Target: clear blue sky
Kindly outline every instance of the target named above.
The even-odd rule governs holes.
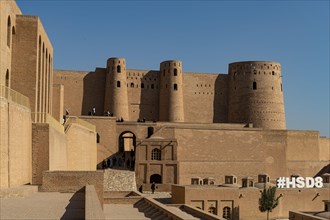
[[[268,60],[280,62],[282,66],[283,82],[287,128],[301,130],[320,130],[322,136],[329,136],[329,1],[196,1],[112,1],[44,0],[16,0],[24,14],[39,16],[54,46],[54,68],[92,71],[97,67],[104,67],[108,57],[126,57],[127,68],[146,69],[159,69],[159,63],[168,59],[178,59],[183,61],[183,71],[219,73],[226,73],[230,62],[249,60]]]

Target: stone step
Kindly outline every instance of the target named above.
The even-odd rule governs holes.
[[[163,214],[160,215],[152,219],[155,220],[168,220],[172,219],[172,218],[163,213]]]
[[[161,214],[160,213],[158,209],[154,208],[153,209],[149,210],[151,211],[145,212],[145,216],[153,218],[151,217],[154,216],[156,213],[157,216]]]
[[[160,211],[156,211],[154,214],[150,215],[150,218],[153,219],[159,218],[159,217],[163,215],[164,214]]]
[[[143,210],[144,213],[147,214],[152,212],[156,210],[157,212],[157,209],[153,208],[155,207],[149,206],[148,208]]]

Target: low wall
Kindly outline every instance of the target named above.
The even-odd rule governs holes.
[[[85,219],[88,220],[101,220],[105,219],[104,213],[103,212],[102,207],[99,200],[98,201],[98,196],[96,192],[95,187],[92,185],[87,185],[85,188]]]
[[[314,216],[310,214],[299,212],[290,211],[289,214],[289,220],[324,220],[327,218],[317,217],[319,216]]]
[[[224,218],[220,218],[222,217],[216,216],[214,215],[201,210],[188,205],[183,205],[179,207],[180,209],[193,216],[204,220],[227,220]]]
[[[134,204],[141,200],[143,197],[142,195],[137,192],[131,191],[105,191],[104,194],[104,203],[107,204]]]
[[[94,185],[97,194],[100,202],[103,206],[103,171],[46,171],[43,175],[43,183],[41,187],[40,186],[40,191],[49,192],[75,192],[81,189],[87,185]]]

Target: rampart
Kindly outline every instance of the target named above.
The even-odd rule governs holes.
[[[93,72],[65,71],[55,71],[54,83],[64,85],[64,108],[69,110],[71,115],[90,115],[94,107],[98,116],[110,115],[126,121],[136,121],[144,119],[151,121],[209,123],[251,123],[255,127],[267,129],[286,129],[283,95],[281,67],[279,63],[264,61],[253,61],[233,63],[229,64],[229,74],[192,73],[183,71],[182,62],[177,60],[164,61],[160,65],[160,70],[146,70],[126,69],[126,61],[122,58],[110,58],[107,62],[107,68],[98,68]]]

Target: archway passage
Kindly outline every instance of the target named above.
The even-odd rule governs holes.
[[[129,131],[125,131],[127,132],[123,132],[119,137],[119,152],[126,152],[135,151],[136,142],[136,138],[135,134]]]
[[[134,133],[129,131],[124,131],[126,132],[121,133],[119,137],[119,142],[118,151],[117,155],[115,159],[118,162],[115,165],[122,168],[133,170],[135,169],[135,155],[136,141],[136,137]]]
[[[162,180],[161,175],[157,174],[154,174],[150,176],[150,183],[156,183],[157,185],[157,183],[161,184],[162,182]]]

